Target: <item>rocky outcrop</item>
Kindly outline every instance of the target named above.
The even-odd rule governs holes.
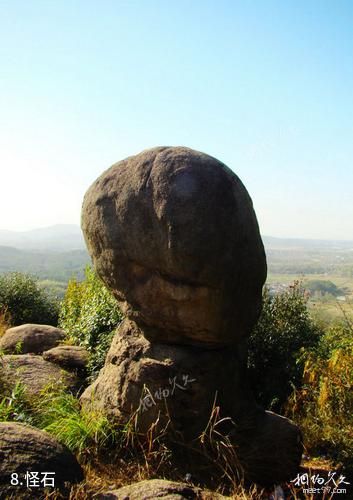
[[[104,492],[94,497],[101,500],[154,500],[160,498],[166,500],[222,500],[227,498],[214,492],[209,492],[188,484],[164,480],[155,479],[153,480],[147,480],[136,483],[108,492]]]
[[[239,351],[225,348],[218,350],[203,349],[182,345],[174,345],[151,342],[146,339],[135,322],[125,319],[119,327],[107,356],[105,366],[94,383],[88,387],[81,397],[81,401],[88,406],[92,403],[118,423],[127,421],[133,415],[137,413],[139,431],[146,432],[158,418],[162,428],[170,417],[162,410],[167,404],[169,412],[173,417],[174,429],[190,439],[195,439],[206,428],[215,400],[216,393],[225,413],[239,418],[245,413],[249,419],[249,413],[255,414],[261,411],[254,405],[253,400],[239,371],[234,369],[242,362]]]
[[[246,383],[247,338],[261,311],[262,289],[266,276],[266,260],[257,222],[250,197],[238,177],[222,163],[207,155],[185,148],[153,148],[113,165],[89,189],[84,200],[82,212],[82,226],[89,251],[99,275],[117,298],[127,317],[118,329],[104,366],[97,379],[82,395],[82,404],[102,408],[120,425],[134,418],[135,430],[145,433],[154,423],[156,432],[170,420],[169,429],[188,442],[194,441],[205,430],[215,403],[219,410],[218,417],[223,423],[216,431],[222,432],[236,455],[235,467],[240,466],[246,477],[263,484],[272,484],[292,478],[299,464],[302,450],[301,437],[298,428],[288,420],[264,411],[255,404]]]
[[[115,164],[94,183],[85,195],[82,211],[82,229],[97,272],[114,294],[127,315],[143,328],[144,335],[151,340],[166,343],[181,343],[211,347],[233,344],[249,333],[261,310],[262,286],[266,277],[266,263],[264,250],[251,200],[239,178],[221,162],[205,154],[186,148],[163,147],[148,150]]]
[[[84,348],[79,346],[67,345],[60,345],[49,350],[43,353],[43,359],[51,362],[68,369],[84,370],[86,367],[89,360],[89,355],[88,351]]]
[[[76,459],[69,450],[45,432],[23,424],[11,422],[0,422],[0,493],[3,498],[7,498],[6,493],[18,492],[18,499],[23,492],[26,498],[35,498],[30,494],[42,490],[45,485],[53,491],[52,479],[56,488],[63,488],[65,482],[74,483],[83,481],[83,472]]]
[[[0,348],[3,352],[11,354],[18,354],[33,353],[37,354],[57,346],[65,337],[65,333],[60,329],[49,325],[29,324],[26,324],[14,327],[7,330],[0,340]]]
[[[80,379],[74,374],[62,369],[57,365],[44,360],[41,356],[25,354],[26,355],[5,355],[1,358],[0,377],[0,385],[10,390],[19,382],[25,387],[26,392],[29,396],[36,395],[43,389],[50,384],[59,384],[76,393],[80,386]]]

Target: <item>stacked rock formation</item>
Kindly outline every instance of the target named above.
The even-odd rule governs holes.
[[[262,287],[266,278],[266,259],[252,202],[245,188],[237,176],[221,162],[205,154],[181,147],[161,147],[148,150],[115,164],[98,178],[85,195],[82,213],[82,229],[96,270],[118,301],[126,317],[117,332],[99,377],[82,395],[82,402],[102,408],[119,423],[125,423],[136,413],[138,429],[145,433],[157,419],[161,427],[170,417],[174,429],[187,440],[193,440],[205,429],[215,401],[223,417],[230,417],[235,423],[232,433],[248,477],[264,483],[288,479],[298,466],[301,454],[300,434],[297,428],[288,420],[264,411],[255,404],[246,382],[247,337],[261,313]]]

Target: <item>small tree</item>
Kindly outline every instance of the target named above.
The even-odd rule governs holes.
[[[273,297],[265,287],[263,298],[263,309],[260,318],[249,339],[249,351],[248,364],[250,381],[257,400],[262,406],[279,411],[285,403],[292,390],[293,386],[299,387],[301,383],[304,365],[301,358],[302,350],[314,347],[319,341],[321,331],[311,318],[307,306],[307,296],[300,283],[296,282],[285,291]]]
[[[310,453],[319,454],[328,454],[336,461],[342,461],[353,473],[353,416],[352,412],[353,404],[353,326],[346,318],[343,322],[329,327],[321,339],[316,349],[304,354],[305,363],[302,387],[294,391],[287,405],[287,414],[300,425],[305,437],[305,444]]]
[[[37,279],[28,274],[13,272],[0,276],[0,311],[6,311],[10,318],[13,326],[19,325],[25,323],[38,323],[56,325],[58,320],[59,302],[57,298],[49,294],[39,286]]]
[[[85,273],[86,279],[80,283],[75,279],[70,280],[65,297],[61,305],[59,324],[66,332],[73,342],[86,348],[91,354],[88,370],[92,377],[96,375],[98,371],[103,365],[107,351],[110,345],[115,328],[121,320],[122,316],[116,300],[104,285],[91,268],[87,267]]]

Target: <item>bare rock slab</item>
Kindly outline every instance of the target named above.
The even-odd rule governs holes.
[[[43,359],[51,362],[68,369],[76,369],[81,370],[85,369],[89,360],[89,352],[84,348],[79,346],[65,345],[61,345],[48,350],[43,353]]]
[[[152,500],[160,498],[166,500],[222,500],[227,498],[215,492],[209,492],[188,484],[165,480],[157,479],[147,480],[132,484],[110,492],[102,493],[94,497],[100,500]]]
[[[2,385],[11,389],[19,382],[25,386],[26,392],[29,396],[36,395],[49,384],[53,383],[55,384],[60,383],[69,390],[76,392],[80,385],[80,381],[76,375],[65,370],[55,364],[44,360],[42,356],[26,354],[24,355],[4,355],[1,360],[0,369],[0,380]]]
[[[40,480],[44,479],[44,473],[55,473],[54,478],[55,487],[59,488],[63,487],[65,482],[74,483],[79,482],[83,480],[83,472],[81,467],[72,453],[65,447],[47,433],[30,426],[23,424],[11,422],[0,422],[0,493],[5,494],[16,494],[16,487],[19,494],[25,490],[26,482],[25,476],[26,472],[37,472]],[[11,474],[18,474],[18,478],[20,483],[17,487],[11,485]],[[45,482],[41,482],[38,487],[34,487],[33,490],[37,491],[42,488]],[[28,498],[33,498],[28,494]]]
[[[29,324],[26,324],[14,327],[7,330],[0,340],[0,348],[6,353],[18,354],[33,353],[38,354],[43,352],[56,346],[65,339],[65,334],[63,330],[49,325]]]

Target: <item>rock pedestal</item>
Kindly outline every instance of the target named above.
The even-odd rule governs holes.
[[[145,433],[158,418],[160,428],[170,418],[172,428],[189,441],[198,437],[207,425],[214,403],[220,407],[220,417],[230,417],[234,424],[230,433],[248,476],[263,483],[277,482],[291,477],[299,463],[301,454],[300,433],[287,419],[265,412],[256,405],[247,387],[246,378],[247,337],[261,313],[262,287],[266,278],[266,259],[252,202],[245,188],[237,176],[221,162],[205,154],[181,147],[162,147],[148,150],[115,164],[98,178],[85,195],[82,212],[82,229],[97,272],[116,298],[126,317],[117,332],[99,377],[82,395],[82,402],[102,408],[118,423],[126,423],[136,414],[138,430]],[[266,477],[261,473],[260,461],[266,462]]]

